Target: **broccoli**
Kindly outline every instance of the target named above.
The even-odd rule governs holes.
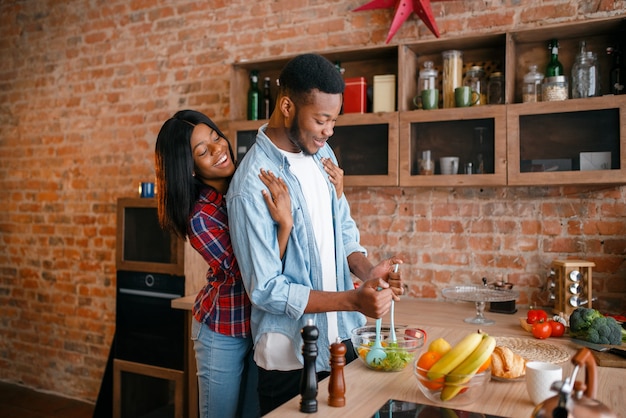
[[[579,307],[571,314],[569,319],[570,323],[570,335],[593,343],[620,345],[622,341],[622,328],[613,317],[604,317],[598,310],[590,308]]]

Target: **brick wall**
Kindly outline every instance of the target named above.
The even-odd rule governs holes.
[[[221,123],[229,118],[230,63],[247,58],[254,59],[329,49],[383,45],[390,24],[391,10],[351,13],[368,0],[160,1],[156,0],[96,1],[11,0],[0,3],[0,258],[0,379],[91,401],[96,399],[114,329],[115,295],[115,198],[135,195],[138,182],[152,179],[154,139],[162,122],[180,108],[197,108]],[[625,310],[626,187],[449,189],[350,188],[346,191],[363,232],[363,241],[377,260],[399,250],[408,256],[404,271],[413,297],[438,298],[438,289],[450,283],[476,282],[483,276],[509,279],[523,292],[519,303],[527,303],[544,282],[549,263],[555,258],[572,256],[595,260],[594,283],[607,308]],[[625,14],[626,1],[521,0],[511,1],[460,1],[433,2],[432,7],[443,37],[478,31],[494,31]],[[412,15],[393,39],[393,43],[433,37],[423,24]]]

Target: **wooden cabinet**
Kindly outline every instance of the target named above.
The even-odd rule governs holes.
[[[555,108],[555,102],[529,103],[509,106],[507,111],[508,147],[508,184],[513,186],[548,184],[556,185],[575,184],[619,184],[626,183],[626,95],[567,100],[559,103]]]
[[[400,147],[400,186],[478,186],[483,185],[506,186],[506,106],[498,106],[478,106],[462,109],[446,109],[435,111],[424,111],[402,112],[400,116],[400,135],[402,139]],[[441,175],[440,157],[453,156],[459,157],[458,174]],[[424,150],[429,150],[434,163],[434,175],[421,175],[418,164]],[[465,168],[471,163],[471,175]],[[478,170],[482,165],[482,173]]]
[[[340,115],[335,126],[334,135],[329,139],[328,143],[332,148],[344,173],[344,186],[397,186],[399,177],[398,170],[398,154],[399,150],[398,133],[398,112],[375,113],[359,114],[355,113]],[[255,140],[258,129],[265,121],[238,121],[229,123],[229,135],[234,144],[234,151],[238,160],[242,158]]]
[[[345,114],[340,116],[335,126],[334,135],[329,139],[328,143],[334,151],[340,166],[344,171],[344,186],[397,186],[399,181],[398,162],[399,155],[398,126],[398,112],[383,113],[355,114]]]
[[[344,172],[344,185],[349,186],[398,186],[398,113],[394,112],[345,113],[339,116],[335,128],[335,133],[328,143],[333,149]],[[242,120],[246,115],[247,92],[250,71],[257,70],[260,78],[271,77],[273,89],[272,94],[276,94],[276,80],[282,68],[290,58],[268,61],[242,62],[234,65],[231,86],[231,111],[236,120],[229,122],[229,136],[234,144],[236,157],[240,160],[254,142],[257,130],[267,120],[255,121]],[[339,51],[322,54],[332,62],[337,62],[344,70],[343,78],[364,77],[369,90],[368,111],[372,108],[371,98],[374,76],[378,75],[393,74],[398,81],[398,48],[394,46],[375,48],[367,48],[356,51]],[[399,87],[397,91],[405,88]]]
[[[626,184],[626,115],[625,110],[626,96],[605,95],[600,97],[536,103],[522,103],[522,92],[523,78],[530,64],[537,64],[542,73],[548,60],[547,41],[555,37],[559,42],[559,58],[571,85],[571,69],[579,49],[579,42],[585,40],[588,50],[597,53],[600,70],[601,93],[610,92],[608,76],[612,63],[606,53],[607,46],[625,45],[626,18],[582,22],[516,32],[507,35],[507,87],[514,100],[507,107],[507,167],[508,185]]]
[[[340,116],[330,142],[345,173],[345,184],[349,186],[416,186],[420,187],[591,184],[626,184],[625,96],[610,96],[554,102],[522,103],[523,78],[532,63],[543,73],[549,56],[547,45],[549,39],[559,39],[559,58],[569,79],[579,42],[585,40],[587,49],[597,53],[600,69],[602,93],[609,91],[608,74],[612,64],[606,53],[607,46],[626,45],[626,18],[621,17],[584,21],[525,30],[421,41],[408,44],[344,51],[332,51],[322,54],[333,62],[339,61],[345,70],[344,78],[365,77],[368,87],[372,87],[374,74],[392,74],[396,76],[397,112],[350,114]],[[442,109],[440,96],[440,109],[418,111],[412,99],[416,96],[419,71],[426,61],[432,61],[439,72],[438,80],[441,88],[443,63],[442,52],[451,49],[463,51],[464,73],[471,65],[482,65],[488,75],[496,71],[504,74],[504,104]],[[230,135],[241,158],[253,142],[257,129],[265,121],[245,121],[249,71],[254,69],[274,80],[290,57],[256,62],[240,62],[233,65]],[[437,160],[443,156],[459,156],[459,175],[441,175]],[[430,150],[435,163],[435,173],[431,176],[419,175],[418,162],[423,150]],[[477,154],[484,159],[484,172],[477,175]],[[472,161],[473,175],[465,174],[465,165]],[[476,146],[479,131],[482,136],[482,150]],[[602,164],[602,158],[610,158],[610,164]]]

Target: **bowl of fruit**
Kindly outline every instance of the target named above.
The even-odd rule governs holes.
[[[417,328],[408,328],[396,327],[393,334],[389,326],[381,326],[380,335],[380,346],[376,345],[376,331],[375,326],[364,326],[352,330],[351,340],[356,354],[359,358],[368,368],[379,371],[398,371],[402,370],[409,364],[413,362],[415,355],[425,343],[427,337],[425,331]]]
[[[421,353],[414,363],[414,373],[417,379],[420,390],[428,399],[440,405],[453,407],[467,405],[475,402],[482,397],[491,378],[491,355],[496,345],[495,338],[479,331],[470,333],[453,346],[441,337],[432,341],[425,352]]]

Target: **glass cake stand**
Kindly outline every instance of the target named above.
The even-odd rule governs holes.
[[[495,321],[484,317],[485,304],[488,302],[505,302],[515,300],[519,297],[519,293],[512,290],[504,290],[494,289],[487,286],[471,285],[463,285],[443,289],[442,293],[444,298],[457,301],[474,302],[476,307],[476,315],[473,317],[467,317],[464,321],[471,324],[492,325]]]

